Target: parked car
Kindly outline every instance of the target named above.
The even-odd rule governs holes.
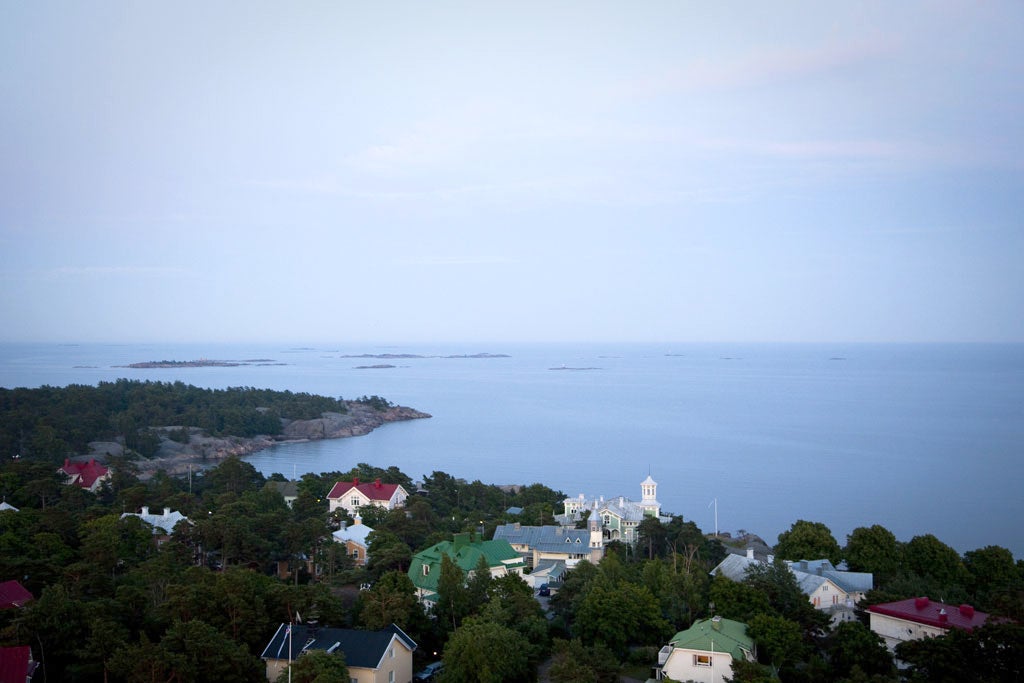
[[[443,662],[438,661],[428,664],[414,675],[414,681],[431,681],[435,679],[437,675],[443,668]]]
[[[540,596],[546,597],[550,596],[550,589],[548,584],[544,583],[539,587],[538,594]]]

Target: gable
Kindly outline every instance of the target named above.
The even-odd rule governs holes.
[[[315,650],[344,653],[347,665],[352,668],[378,669],[391,647],[402,648],[411,653],[418,647],[410,637],[393,624],[385,629],[374,631],[334,628],[314,628],[301,624],[281,624],[260,656],[263,659],[293,660],[306,651]]]
[[[16,580],[11,580],[0,583],[0,609],[7,609],[21,607],[28,602],[33,600],[34,596]]]

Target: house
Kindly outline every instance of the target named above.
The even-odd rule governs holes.
[[[13,512],[19,512],[19,509],[7,503],[5,499],[0,503],[0,512],[8,511]]]
[[[485,558],[492,577],[498,577],[510,574],[522,575],[525,563],[521,555],[515,551],[507,540],[499,539],[484,541],[475,534],[467,533],[456,533],[451,542],[443,541],[415,554],[411,561],[408,574],[416,588],[418,599],[429,609],[436,599],[438,583],[441,571],[442,557],[447,555],[461,570],[467,579],[478,565],[481,557]]]
[[[590,517],[599,520],[606,541],[615,540],[633,544],[637,541],[637,528],[642,521],[649,517],[657,518],[664,523],[671,521],[671,517],[661,516],[661,507],[656,497],[657,483],[649,475],[641,484],[641,499],[638,503],[622,496],[605,500],[604,496],[594,499],[588,499],[582,494],[575,498],[568,498],[563,501],[564,512],[556,518],[563,526],[573,526],[581,519],[586,511],[590,511]]]
[[[828,611],[832,614],[834,624],[855,619],[853,608],[873,587],[873,574],[866,572],[854,572],[838,569],[827,559],[813,560],[785,561],[797,579],[797,583],[816,609]]]
[[[595,564],[600,561],[604,554],[604,541],[599,520],[595,518],[590,520],[587,529],[577,529],[551,525],[541,526],[528,526],[515,523],[498,526],[495,530],[493,538],[506,540],[524,559],[527,567],[534,568],[547,561],[562,561],[569,570],[581,560],[586,560]]]
[[[0,609],[6,609],[21,608],[27,603],[33,600],[35,597],[16,580],[9,580],[0,583]]]
[[[794,576],[799,587],[816,609],[826,611],[831,615],[833,624],[854,619],[854,607],[873,586],[873,573],[851,572],[836,569],[828,559],[815,560],[785,561],[787,567]],[[743,581],[750,567],[773,562],[775,556],[769,555],[763,559],[757,558],[752,548],[748,548],[745,555],[729,554],[711,572],[712,576],[720,574],[736,582]]]
[[[975,610],[973,606],[966,604],[955,606],[933,601],[926,597],[919,597],[869,606],[870,628],[884,640],[891,652],[901,642],[943,635],[953,628],[969,631],[984,624],[991,618],[989,614]]]
[[[111,475],[109,469],[92,458],[86,462],[76,462],[66,459],[62,467],[57,470],[66,477],[65,483],[69,485],[75,485],[93,492],[97,491],[103,482],[109,481]]]
[[[374,530],[363,524],[360,516],[356,514],[353,526],[347,526],[343,521],[341,529],[333,532],[332,536],[335,542],[344,544],[346,548],[346,554],[351,557],[356,566],[365,566],[368,561],[368,543],[367,536]]]
[[[411,683],[413,674],[413,653],[418,645],[395,624],[377,631],[370,631],[324,627],[300,624],[281,624],[260,656],[266,663],[266,676],[269,681],[275,681],[281,673],[286,671],[289,663],[296,660],[306,652],[316,650],[343,654],[348,668],[350,683]]]
[[[399,484],[383,484],[379,477],[373,483],[362,483],[356,478],[351,482],[337,482],[332,488],[328,495],[329,511],[333,512],[339,509],[344,509],[350,516],[354,516],[362,506],[371,505],[391,510],[404,506],[409,493]]]
[[[32,680],[35,671],[38,665],[34,660],[29,646],[16,646],[14,647],[0,647],[0,683],[25,683]]]
[[[720,683],[732,680],[732,664],[737,660],[756,661],[756,649],[744,623],[716,616],[711,619],[697,620],[689,629],[680,632],[671,638],[669,644],[660,650],[656,677],[658,681],[668,677],[675,681],[693,681],[701,683]]]
[[[279,493],[283,497],[286,504],[291,508],[294,502],[298,497],[298,486],[296,481],[268,481],[266,487]]]
[[[182,521],[189,521],[187,517],[181,513],[176,511],[171,511],[170,507],[164,507],[162,514],[151,513],[148,506],[142,506],[140,513],[124,513],[120,516],[123,519],[130,516],[139,517],[140,519],[153,527],[153,534],[158,537],[158,546],[167,540],[177,524]]]

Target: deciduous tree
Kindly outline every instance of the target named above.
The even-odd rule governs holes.
[[[444,668],[440,679],[441,683],[508,683],[531,680],[535,674],[530,671],[528,658],[529,644],[524,637],[515,631],[492,621],[470,619],[452,634],[444,648]]]
[[[789,560],[814,559],[827,558],[833,563],[838,563],[841,558],[841,551],[839,546],[828,527],[822,523],[799,520],[791,526],[790,530],[781,533],[778,537],[778,544],[775,549],[778,557]]]

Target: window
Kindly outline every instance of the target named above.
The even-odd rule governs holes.
[[[395,653],[393,645],[389,650],[388,656],[393,659],[395,657]]]
[[[425,564],[423,566],[423,576],[428,576],[429,574],[429,566]]]
[[[357,496],[353,496],[350,501],[350,505],[354,507],[359,507],[360,505],[360,498]]]
[[[697,654],[693,654],[693,665],[695,666],[708,667],[712,666],[712,657],[709,655]]]
[[[395,672],[393,671],[389,671],[388,679],[389,683],[395,683]]]

